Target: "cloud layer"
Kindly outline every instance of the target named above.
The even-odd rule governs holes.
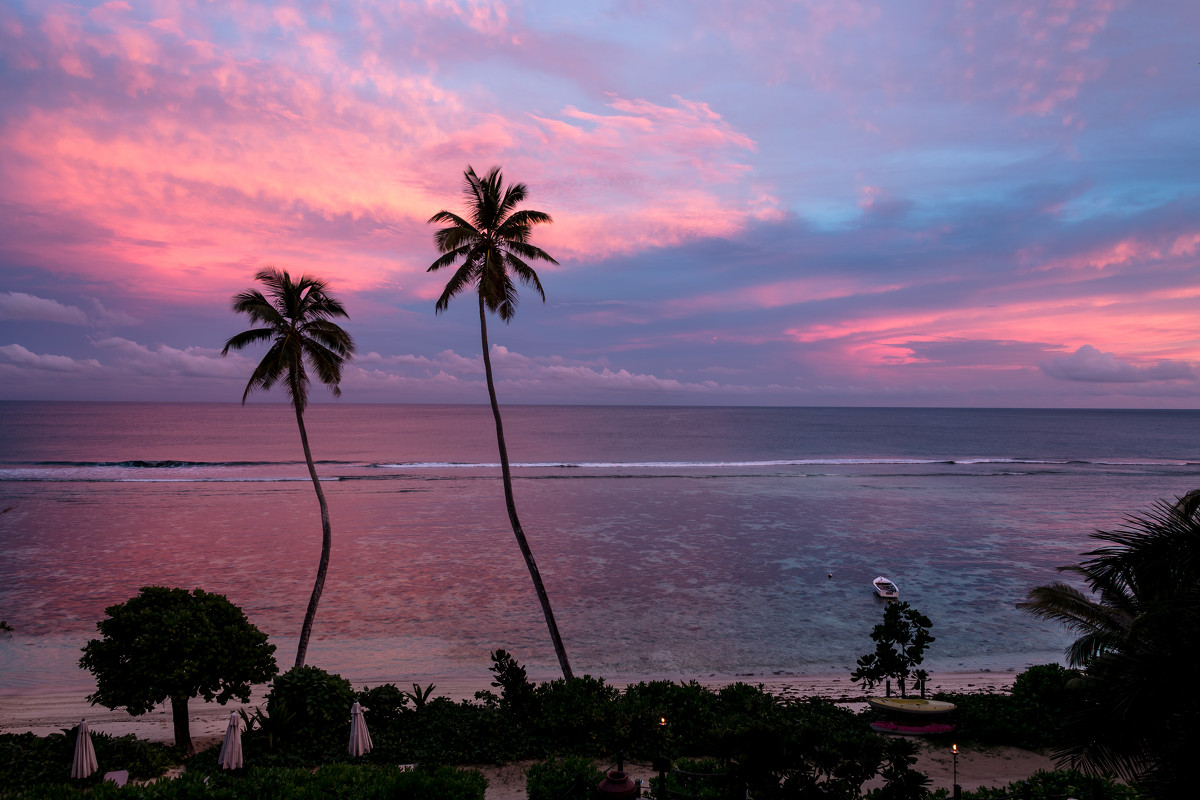
[[[1200,9],[1165,2],[1152,13],[1112,0],[984,5],[758,0],[677,5],[436,2],[323,4],[156,0],[68,5],[27,1],[0,5],[0,210],[0,399],[239,399],[254,353],[220,359],[219,344],[242,327],[228,301],[267,262],[327,277],[348,308],[363,356],[346,375],[345,397],[359,401],[482,402],[477,317],[462,297],[442,319],[431,313],[444,276],[424,271],[436,255],[426,220],[440,208],[459,208],[462,169],[500,164],[555,221],[534,236],[562,265],[540,269],[548,303],[526,299],[514,323],[490,328],[504,400],[515,402],[1195,406],[1200,342],[1194,315],[1200,288],[1200,177],[1180,165],[1195,163],[1200,116],[1192,42]]]

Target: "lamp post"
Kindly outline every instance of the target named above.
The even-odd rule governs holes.
[[[961,796],[961,788],[957,782],[957,771],[958,747],[956,743],[952,745],[953,762],[952,775],[953,796],[954,800],[958,800]]]
[[[669,797],[667,787],[667,773],[670,769],[670,760],[666,754],[667,750],[666,746],[667,722],[664,715],[659,722],[661,755],[653,760],[653,767],[659,774],[658,790],[655,795],[658,800],[665,800]]]

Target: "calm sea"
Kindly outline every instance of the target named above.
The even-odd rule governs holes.
[[[1200,486],[1200,412],[513,406],[504,411],[518,510],[548,587],[574,668],[609,680],[844,673],[872,646],[867,635],[883,614],[869,581],[884,574],[935,624],[927,664],[935,670],[1009,669],[1059,659],[1069,634],[1016,612],[1014,604],[1091,546],[1088,533]],[[74,664],[105,609],[152,583],[224,593],[279,645],[280,665],[289,666],[319,554],[321,524],[290,408],[283,404],[0,403],[0,508],[13,507],[0,516],[0,614],[17,632],[0,638],[0,693],[73,690],[92,684]],[[490,411],[484,406],[378,406],[316,405],[308,411],[309,434],[331,508],[335,543],[308,662],[342,673],[357,685],[486,675],[490,650],[508,648],[540,678],[557,671],[539,608],[506,520]]]

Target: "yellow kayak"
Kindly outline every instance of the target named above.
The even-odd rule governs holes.
[[[870,706],[878,710],[916,714],[930,715],[945,714],[953,711],[956,707],[955,703],[917,698],[871,697],[866,699]]]

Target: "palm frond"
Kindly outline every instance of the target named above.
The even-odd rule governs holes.
[[[267,288],[266,295],[253,288],[236,294],[233,299],[234,310],[270,327],[251,329],[235,335],[226,342],[222,354],[261,342],[269,342],[271,346],[252,374],[243,394],[243,404],[253,390],[270,390],[281,379],[294,406],[301,413],[307,404],[309,380],[303,366],[310,350],[315,352],[317,361],[324,364],[331,355],[343,362],[356,351],[352,336],[331,319],[349,317],[342,303],[328,293],[328,284],[325,280],[305,274],[294,280],[286,270],[267,265],[254,276]],[[324,366],[314,370],[336,397],[339,393],[340,370],[331,370]]]
[[[271,328],[261,328],[257,329],[251,329],[235,335],[226,342],[221,352],[222,356],[227,355],[230,349],[236,350],[240,350],[249,345],[264,341],[269,341],[275,334],[275,330]]]
[[[448,253],[459,250],[465,250],[478,245],[485,241],[484,237],[473,228],[450,227],[439,230],[434,237],[436,245],[440,253]]]
[[[540,260],[548,262],[555,265],[559,263],[541,248],[522,242],[509,243],[508,249],[513,253],[520,256],[525,259]]]
[[[535,289],[539,294],[545,303],[545,293],[538,277],[537,273],[522,260],[514,254],[508,254],[507,259],[514,273],[522,283]]]
[[[1179,677],[1190,673],[1200,657],[1200,496],[1189,492],[1174,503],[1158,502],[1148,512],[1128,517],[1119,529],[1092,534],[1103,545],[1086,553],[1082,562],[1062,569],[1086,581],[1094,598],[1063,582],[1035,588],[1018,608],[1030,614],[1063,623],[1079,634],[1067,652],[1069,663],[1085,667],[1068,730],[1069,742],[1056,755],[1084,771],[1118,776],[1154,797],[1181,797],[1179,789],[1193,779],[1185,765],[1200,743],[1194,720],[1200,712],[1200,702],[1178,687]]]
[[[544,212],[532,210],[520,210],[510,215],[500,227],[499,232],[507,237],[509,229],[515,234],[519,229],[527,233],[531,230],[532,226],[540,224],[549,224],[553,222],[552,216]]]
[[[277,340],[271,347],[252,373],[243,394],[242,403],[245,404],[249,394],[255,390],[269,391],[286,371],[286,366],[281,356],[283,348],[282,342]]]
[[[300,328],[301,336],[328,349],[344,359],[356,353],[356,345],[351,336],[337,324],[327,319],[322,318],[309,321]]]
[[[474,262],[469,261],[458,268],[446,285],[435,306],[435,312],[440,313],[446,310],[450,299],[467,289],[477,281],[477,268]]]
[[[469,165],[464,172],[463,192],[466,214],[460,215],[443,209],[429,219],[429,223],[448,225],[434,232],[434,241],[440,255],[426,271],[435,271],[463,261],[444,289],[435,306],[437,312],[445,311],[451,298],[473,285],[485,308],[507,322],[514,317],[519,299],[512,276],[525,285],[534,288],[545,301],[545,292],[535,271],[525,261],[540,260],[558,264],[548,253],[528,242],[533,225],[552,223],[552,217],[544,212],[517,208],[527,197],[527,187],[522,183],[512,183],[505,187],[501,168],[494,167],[481,177]]]

